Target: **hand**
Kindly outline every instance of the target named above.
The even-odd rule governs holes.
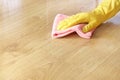
[[[120,9],[120,0],[102,0],[104,1],[100,4],[99,5],[96,9],[90,12],[83,13],[79,13],[75,15],[71,16],[64,20],[60,22],[57,28],[59,30],[64,30],[75,25],[82,23],[89,23],[85,26],[84,26],[82,30],[84,31],[82,32],[88,32],[94,29],[100,25],[102,23],[108,19],[114,16]]]

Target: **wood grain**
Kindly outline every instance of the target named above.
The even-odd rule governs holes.
[[[87,1],[79,0],[43,0],[0,0],[0,80],[120,80],[120,36],[119,38],[120,30],[120,24],[116,24],[115,22],[119,22],[120,16],[119,15],[114,18],[110,21],[101,25],[95,32],[93,36],[90,40],[80,38],[79,36],[74,33],[70,35],[63,38],[57,39],[51,39],[51,33],[52,25],[54,18],[56,14],[61,13],[68,15],[70,15],[74,14],[78,12],[87,11],[94,9],[96,5],[96,0],[85,0]]]

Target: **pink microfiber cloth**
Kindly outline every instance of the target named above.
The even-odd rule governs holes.
[[[74,32],[76,32],[79,36],[83,38],[90,39],[94,31],[93,29],[92,31],[85,33],[83,33],[81,29],[83,29],[81,28],[85,26],[85,24],[82,24],[76,25],[65,30],[57,30],[57,26],[59,23],[61,21],[68,17],[68,16],[62,14],[58,14],[55,18],[53,25],[52,32],[52,38],[58,38],[66,36]]]

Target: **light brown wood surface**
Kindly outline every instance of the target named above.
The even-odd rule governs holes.
[[[95,0],[39,0],[0,0],[0,80],[120,80],[120,28],[120,24],[115,24],[114,21],[119,23],[119,18],[120,20],[119,14],[115,19],[114,17],[113,22],[109,22],[102,25],[96,30],[93,36],[90,40],[80,38],[77,34],[72,34],[63,38],[57,39],[52,39],[51,36],[52,23],[56,14],[61,13],[68,15],[70,15],[83,11],[88,11],[92,9],[96,6],[96,4]]]

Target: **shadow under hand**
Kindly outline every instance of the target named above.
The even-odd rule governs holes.
[[[94,39],[99,38],[97,39],[102,38],[109,38],[107,39],[117,38],[120,33],[120,25],[115,24],[111,22],[106,22],[108,23],[105,23],[99,26],[95,31],[91,39]],[[69,39],[84,39],[80,37],[76,34],[78,33],[73,32],[75,33],[71,33],[71,34],[61,38],[62,39],[66,39],[64,38]]]

